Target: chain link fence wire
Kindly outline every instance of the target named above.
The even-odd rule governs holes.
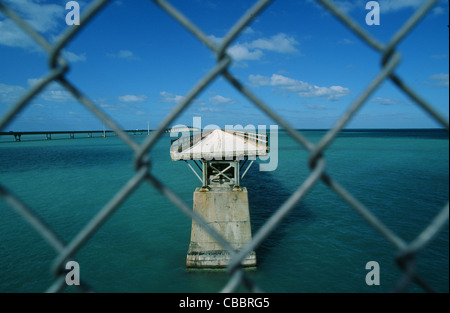
[[[228,70],[233,60],[225,51],[233,41],[272,1],[268,0],[257,1],[230,29],[219,45],[212,41],[209,37],[178,10],[165,0],[154,0],[153,2],[190,32],[216,55],[217,59],[215,66],[193,87],[185,97],[161,122],[145,141],[139,144],[86,95],[76,87],[75,83],[68,80],[66,74],[70,66],[69,62],[62,56],[62,49],[111,1],[99,0],[92,3],[84,12],[80,20],[80,25],[69,27],[56,43],[51,44],[4,3],[0,0],[0,10],[15,23],[47,53],[49,67],[48,72],[0,117],[0,130],[4,129],[46,86],[53,82],[57,82],[73,95],[78,101],[121,138],[134,154],[134,162],[135,174],[126,183],[110,200],[78,233],[71,241],[65,244],[46,223],[17,195],[0,184],[0,196],[58,253],[51,265],[54,281],[48,288],[47,292],[59,292],[65,287],[65,263],[74,259],[75,255],[132,193],[143,183],[148,183],[173,203],[173,205],[204,228],[221,245],[230,253],[231,259],[227,269],[229,278],[221,292],[235,292],[239,286],[244,286],[250,291],[262,291],[260,287],[247,276],[240,264],[247,254],[254,250],[275,230],[290,211],[321,181],[340,197],[387,240],[396,248],[397,253],[394,257],[402,273],[392,291],[401,292],[413,283],[428,291],[435,291],[417,271],[415,256],[427,246],[449,220],[449,203],[442,207],[434,218],[414,240],[407,242],[390,229],[367,207],[335,180],[327,174],[324,152],[358,111],[366,104],[368,99],[383,82],[389,80],[418,106],[430,115],[444,128],[449,129],[448,121],[398,76],[395,71],[401,59],[401,54],[395,50],[405,37],[426,15],[439,0],[427,0],[391,38],[386,44],[380,42],[364,31],[361,26],[329,0],[317,0],[321,5],[365,43],[379,54],[381,69],[336,123],[316,145],[311,142],[300,132],[296,130],[274,110],[249,90],[235,77]],[[254,235],[252,240],[237,252],[215,229],[210,226],[174,191],[159,180],[151,171],[152,149],[157,141],[172,123],[212,81],[221,76],[282,128],[296,141],[309,152],[308,164],[311,170],[309,175]],[[83,291],[92,291],[82,280],[78,287]]]

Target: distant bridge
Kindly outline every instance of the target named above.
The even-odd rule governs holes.
[[[67,138],[74,139],[76,134],[78,138],[82,137],[82,136],[90,138],[99,136],[93,136],[96,134],[100,134],[104,137],[113,134],[114,137],[117,132],[110,130],[88,130],[86,131],[16,131],[0,132],[0,136],[13,136],[14,141],[21,142],[22,136],[31,135],[44,135],[46,140],[51,140],[53,135],[67,135]],[[165,133],[188,131],[201,130],[196,128],[190,127],[176,127],[172,128],[165,129]],[[149,134],[153,130],[147,129],[136,129],[132,130],[123,130],[124,132],[133,134],[134,135]]]
[[[199,128],[187,126],[184,126],[180,127],[173,127],[169,129],[166,129],[165,132],[173,133],[178,132],[195,131],[201,131],[201,129]]]
[[[44,135],[46,140],[51,140],[53,135],[68,135],[68,138],[74,139],[76,134],[80,136],[84,135],[90,138],[94,137],[94,134],[102,134],[102,137],[107,137],[108,134],[116,135],[116,132],[111,130],[91,130],[89,131],[18,131],[0,132],[0,136],[13,136],[15,141],[21,141],[21,136],[32,135]],[[149,133],[149,130],[142,130],[136,129],[134,130],[124,130],[124,132],[131,133],[135,135],[138,134]]]

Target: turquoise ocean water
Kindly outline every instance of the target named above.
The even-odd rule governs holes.
[[[402,273],[394,262],[395,248],[350,207],[320,182],[256,251],[258,262],[257,271],[247,272],[247,276],[267,292],[389,292]],[[407,242],[411,241],[422,231],[448,200],[449,186],[449,149],[448,132],[440,130],[372,130],[372,131],[344,131],[325,153],[328,174],[339,182],[370,209],[387,226]],[[75,259],[80,265],[81,279],[99,292],[217,292],[226,284],[228,276],[225,272],[185,271],[185,260],[190,238],[191,221],[151,186],[144,182],[124,203],[76,255]],[[20,197],[67,243],[133,175],[132,153],[118,137],[62,139],[53,136],[53,140],[43,140],[11,142],[12,138],[0,138],[0,183]],[[49,268],[56,255],[53,249],[0,197],[0,292],[43,292],[54,282]],[[271,172],[262,172],[254,165],[242,182],[249,192],[252,231],[256,232],[309,174],[306,151],[280,130],[278,137],[278,168]],[[192,206],[193,191],[200,183],[184,162],[171,162],[169,155],[170,137],[166,133],[151,152],[153,174]],[[449,228],[447,223],[441,233],[417,255],[418,273],[439,292],[449,292]],[[377,261],[380,266],[380,286],[368,286],[364,280],[368,271],[364,268],[368,261]],[[304,131],[305,136],[315,143],[324,135],[324,131]],[[405,291],[422,292],[420,288],[413,285]],[[146,138],[145,134],[132,137],[140,142]]]

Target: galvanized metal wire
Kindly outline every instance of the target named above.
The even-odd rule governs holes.
[[[384,81],[390,80],[407,96],[445,128],[449,129],[448,120],[423,99],[394,72],[401,59],[401,54],[395,49],[405,37],[424,17],[439,0],[427,0],[400,29],[396,32],[386,44],[380,42],[369,34],[355,21],[329,0],[316,0],[321,4],[366,44],[379,53],[381,69],[336,123],[317,144],[311,142],[236,78],[227,70],[234,60],[225,52],[229,46],[248,24],[254,20],[273,0],[258,0],[230,29],[219,45],[213,42],[208,36],[177,9],[165,0],[153,0],[155,4],[189,31],[216,55],[217,61],[214,67],[194,86],[177,106],[162,120],[158,126],[144,142],[138,143],[85,94],[77,88],[75,83],[68,80],[66,76],[70,64],[62,55],[62,49],[111,1],[105,0],[96,0],[84,11],[79,25],[70,27],[54,44],[50,43],[4,3],[0,0],[0,10],[15,23],[47,53],[49,68],[48,72],[32,87],[5,113],[0,118],[0,130],[4,129],[46,86],[56,81],[75,97],[79,103],[90,111],[120,137],[125,144],[133,151],[135,173],[115,195],[97,213],[78,233],[70,242],[64,243],[45,222],[17,195],[0,184],[0,196],[56,251],[57,256],[50,265],[55,279],[47,291],[52,292],[61,291],[65,286],[65,262],[74,259],[76,253],[102,226],[130,195],[142,184],[146,182],[172,202],[175,207],[199,224],[221,245],[230,253],[231,260],[228,266],[229,280],[221,292],[232,292],[242,285],[252,291],[261,291],[260,287],[248,277],[240,266],[241,262],[247,254],[259,247],[270,234],[275,230],[290,211],[321,181],[340,197],[387,240],[396,248],[397,254],[393,256],[403,273],[392,291],[404,291],[411,283],[415,283],[427,291],[434,291],[417,272],[415,258],[416,254],[428,246],[433,239],[442,229],[449,219],[449,206],[448,202],[422,232],[418,234],[414,240],[407,242],[383,223],[374,213],[327,173],[324,153],[346,125],[366,103],[368,99]],[[254,235],[252,240],[239,251],[235,251],[229,242],[210,226],[174,191],[155,177],[151,169],[152,149],[165,130],[193,101],[193,100],[220,75],[232,86],[281,127],[296,141],[309,152],[308,164],[311,170],[310,174]],[[82,291],[92,291],[83,281],[79,286]]]

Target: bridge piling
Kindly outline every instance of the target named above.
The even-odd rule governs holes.
[[[231,245],[234,250],[240,250],[252,239],[248,197],[246,188],[241,186],[241,179],[240,170],[245,164],[249,157],[255,157],[261,155],[267,155],[268,149],[267,136],[262,136],[236,131],[231,131],[215,129],[196,135],[187,135],[171,141],[170,154],[173,161],[183,160],[189,165],[188,160],[193,161],[202,172],[201,178],[191,166],[190,167],[202,182],[202,186],[195,189],[193,200],[193,211],[202,217],[205,223],[213,228]],[[191,238],[186,259],[186,268],[213,269],[227,267],[231,258],[230,252],[206,231],[204,227],[193,220],[191,226]],[[255,268],[257,263],[255,251],[250,251],[246,257],[241,260],[241,266],[248,268]],[[251,162],[245,170],[245,174],[253,162]],[[202,167],[198,165],[196,161],[202,162]]]

